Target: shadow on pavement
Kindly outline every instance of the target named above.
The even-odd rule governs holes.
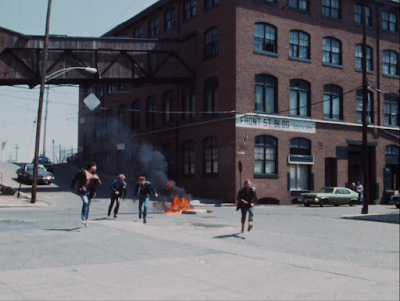
[[[233,233],[235,234],[226,235],[216,236],[212,238],[223,239],[232,237],[235,238],[239,238],[243,240],[246,238],[242,236],[241,235],[240,237],[241,233]]]

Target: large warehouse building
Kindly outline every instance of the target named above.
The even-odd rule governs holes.
[[[292,204],[301,192],[314,191],[326,186],[345,186],[354,181],[364,182],[362,153],[363,69],[363,16],[366,11],[366,59],[368,86],[368,170],[369,196],[371,201],[383,202],[400,187],[399,162],[399,2],[384,0],[357,1],[349,0],[162,0],[105,34],[104,38],[119,37],[127,40],[171,44],[182,62],[195,75],[190,79],[159,82],[155,79],[142,82],[123,81],[118,84],[81,86],[79,138],[80,156],[81,161],[96,161],[100,169],[114,174],[123,173],[132,178],[148,170],[142,170],[137,158],[146,155],[142,144],[152,145],[147,150],[163,153],[166,161],[162,164],[153,164],[153,168],[165,169],[166,176],[195,197],[222,199],[232,203],[243,179],[251,179],[261,203]],[[133,78],[151,61],[138,61],[127,53],[125,58],[115,57],[115,63],[131,62]],[[101,103],[98,107],[90,109],[83,102],[90,93],[95,93]]]

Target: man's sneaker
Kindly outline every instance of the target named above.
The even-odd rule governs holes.
[[[114,214],[114,218],[117,218],[117,214]]]
[[[139,215],[139,219],[141,219],[142,215],[140,213]]]
[[[146,223],[146,220],[143,220],[143,223]]]

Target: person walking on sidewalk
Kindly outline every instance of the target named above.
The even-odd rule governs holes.
[[[74,177],[71,181],[71,189],[74,190],[76,182],[78,182],[78,187],[77,192],[80,196],[83,202],[81,215],[82,223],[88,226],[87,219],[88,221],[89,210],[91,199],[94,198],[96,191],[96,187],[100,186],[101,182],[96,172],[97,168],[95,163],[89,163],[86,169],[82,169],[77,172]]]
[[[152,191],[155,195],[155,197],[159,197],[154,187],[151,182],[147,181],[146,180],[144,176],[140,176],[136,185],[135,184],[133,201],[135,202],[136,200],[136,195],[139,194],[139,219],[141,219],[142,217],[142,206],[144,207],[143,209],[143,223],[146,223],[147,213],[147,209],[150,198],[150,192]]]
[[[237,195],[237,210],[241,209],[241,220],[242,226],[241,233],[245,232],[244,231],[247,212],[249,213],[248,226],[248,231],[252,230],[253,225],[254,207],[257,202],[257,198],[255,188],[251,187],[251,183],[249,180],[245,180],[244,183],[244,188],[240,189]]]
[[[114,180],[111,186],[111,202],[109,206],[108,212],[108,216],[110,216],[114,203],[116,201],[116,205],[114,209],[114,218],[117,218],[118,211],[119,211],[120,202],[120,198],[121,196],[124,202],[127,192],[127,186],[125,180],[125,175],[121,174],[116,178],[118,179]]]

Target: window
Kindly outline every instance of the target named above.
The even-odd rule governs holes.
[[[173,115],[172,113],[174,105],[174,94],[172,90],[169,90],[165,92],[163,96],[163,120],[164,124],[167,124],[172,122],[173,120]]]
[[[204,0],[204,6],[205,10],[211,9],[212,8],[218,5],[219,4],[219,0]]]
[[[195,173],[195,145],[194,141],[190,140],[189,140],[182,142],[182,153],[183,151],[182,159],[183,175],[186,176],[193,176]]]
[[[140,129],[140,114],[141,116],[140,107],[140,102],[141,101],[137,100],[132,103],[131,122],[131,130],[136,130]]]
[[[182,109],[183,112],[182,119],[185,120],[192,118],[195,116],[195,95],[194,86],[188,86],[184,88],[183,89]]]
[[[356,25],[363,25],[364,23],[363,18],[364,14],[364,10],[366,9],[367,19],[367,26],[372,26],[371,9],[368,7],[360,4],[356,4],[354,8],[354,20]]]
[[[169,178],[173,178],[175,175],[174,171],[175,161],[175,157],[174,150],[171,144],[169,143],[162,145],[162,154],[164,155],[166,163],[167,163],[167,175]]]
[[[289,53],[290,57],[293,57],[303,59],[310,59],[310,51],[309,36],[308,34],[301,31],[290,31],[290,46]]]
[[[112,133],[112,125],[113,111],[111,109],[107,109],[109,110],[106,110],[105,127],[105,131],[106,137],[110,137]]]
[[[385,125],[394,126],[398,126],[400,125],[398,115],[399,117],[399,97],[393,94],[385,94],[384,97],[384,111]]]
[[[399,158],[400,150],[398,146],[394,145],[389,145],[385,147],[385,158],[384,181],[384,190],[399,190],[400,184],[400,174],[399,166],[400,162]]]
[[[257,112],[261,112],[269,114],[272,113],[278,113],[278,90],[277,79],[271,75],[260,74],[255,76],[256,85],[255,90],[256,88],[255,111]]]
[[[357,89],[356,109],[357,113],[356,120],[357,123],[362,123],[363,102],[363,93],[362,89],[358,90]],[[369,123],[373,123],[373,111],[372,113],[373,96],[372,92],[368,91],[368,97],[367,114],[367,118],[371,119]]]
[[[149,36],[150,38],[155,37],[158,35],[159,31],[158,19],[156,18],[154,18],[149,21]]]
[[[394,13],[386,11],[383,11],[382,14],[382,29],[387,31],[394,32],[398,32],[398,26],[397,15]]]
[[[296,79],[290,81],[290,116],[307,117],[311,117],[310,92],[310,84],[303,80]]]
[[[124,105],[122,105],[118,107],[118,131],[121,131],[125,129],[126,110],[126,106]]]
[[[289,0],[289,7],[295,9],[305,11],[309,11],[309,0]]]
[[[277,34],[276,27],[270,25],[265,23],[259,23],[255,24],[255,51],[261,51],[268,52],[277,53]]]
[[[322,16],[327,18],[340,19],[341,17],[341,11],[340,0],[322,0]]]
[[[141,26],[138,26],[134,29],[133,34],[133,38],[143,38],[143,26],[139,25]]]
[[[341,65],[342,63],[342,58],[341,43],[339,40],[332,38],[324,38],[323,41],[323,63],[337,65]]]
[[[219,33],[218,28],[212,28],[205,33],[204,40],[204,57],[207,58],[213,57],[218,55],[218,47]]]
[[[277,141],[275,137],[264,135],[260,136],[255,136],[255,157],[254,174],[277,174]]]
[[[102,122],[102,117],[101,113],[96,113],[94,119],[94,133],[93,137],[96,141],[97,140],[101,138]]]
[[[290,185],[289,184],[290,190],[309,190],[311,186],[311,165],[305,164],[290,164],[290,173],[289,177]],[[290,140],[290,154],[293,155],[307,156],[311,155],[311,143],[309,140],[302,138],[294,138]]]
[[[218,79],[217,77],[213,77],[208,79],[204,82],[204,115],[211,115],[216,112],[217,112],[218,108],[219,99],[218,84]]]
[[[196,16],[196,0],[187,0],[184,2],[183,9],[183,20],[188,20]]]
[[[396,52],[389,50],[385,50],[383,53],[383,74],[388,75],[393,75],[398,76],[399,74],[399,70],[398,55]]]
[[[172,28],[175,27],[176,22],[175,15],[175,8],[171,8],[167,10],[164,16],[164,30],[167,30]]]
[[[325,85],[324,88],[324,106],[323,104],[324,112],[324,118],[326,119],[343,120],[343,112],[342,114],[343,108],[343,95],[342,88],[338,86],[334,85]]]
[[[363,70],[362,65],[362,59],[363,55],[362,48],[362,44],[357,44],[359,45],[356,45],[355,53],[356,59],[356,70],[362,71]],[[368,46],[367,47],[367,71],[373,72],[372,53],[372,48]]]
[[[204,140],[204,174],[207,175],[214,175],[218,174],[218,149],[217,138],[215,137],[209,137],[205,139]]]
[[[146,104],[146,126],[149,127],[154,127],[156,123],[157,105],[155,96],[151,96],[147,99]]]

